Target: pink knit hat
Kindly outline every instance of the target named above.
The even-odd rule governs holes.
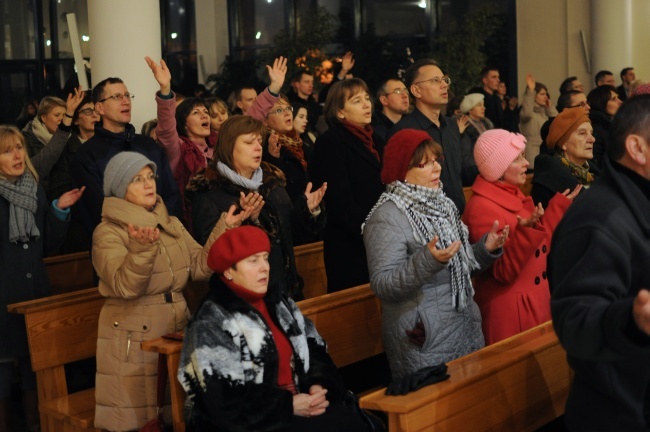
[[[524,136],[520,134],[511,132],[501,129],[493,129],[483,132],[479,137],[474,148],[474,157],[480,173],[484,179],[490,182],[494,182],[501,178],[510,165],[521,153],[525,147],[526,140]]]

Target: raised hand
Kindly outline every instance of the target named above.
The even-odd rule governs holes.
[[[526,76],[526,81],[528,89],[533,90],[535,89],[536,82],[532,74],[528,73]]]
[[[463,134],[469,124],[469,118],[467,115],[463,115],[457,119],[457,124],[461,135],[462,134]],[[449,113],[452,114],[454,113]]]
[[[133,239],[139,243],[144,245],[151,244],[157,242],[160,236],[160,231],[158,228],[150,227],[144,227],[144,228],[135,226],[129,223],[127,227],[129,237]]]
[[[276,94],[280,93],[282,86],[283,86],[287,70],[287,59],[281,56],[275,59],[272,66],[266,65],[270,80],[269,90],[273,93]]]
[[[339,78],[344,79],[345,79],[345,77],[354,66],[355,62],[355,60],[352,52],[348,50],[342,58],[342,61],[341,70],[339,74]]]
[[[532,227],[540,220],[544,213],[543,207],[541,203],[538,203],[533,212],[529,218],[523,218],[517,214],[517,220],[519,225],[528,227]]]
[[[70,93],[68,94],[66,102],[66,113],[70,116],[74,115],[75,112],[81,103],[85,96],[85,92],[82,89],[80,85],[74,89],[74,94]]]
[[[305,195],[307,199],[307,205],[310,211],[313,211],[317,209],[326,191],[327,187],[327,182],[324,182],[322,186],[318,189],[312,192],[312,184],[313,183],[309,182],[306,187],[305,191]]]
[[[487,236],[485,242],[486,249],[490,252],[492,252],[504,246],[508,237],[509,233],[509,225],[505,226],[501,233],[498,232],[499,222],[498,220],[495,220],[492,227]]]
[[[264,205],[264,201],[262,196],[256,192],[252,192],[246,195],[242,192],[240,192],[240,208],[245,209],[251,208],[251,213],[250,211],[249,218],[253,221],[257,221],[257,220]]]
[[[160,64],[157,64],[153,59],[146,55],[145,60],[147,64],[152,71],[154,77],[160,86],[160,90],[161,94],[165,95],[169,95],[171,92],[171,73],[168,68],[164,60],[161,59]]]
[[[225,223],[227,228],[230,229],[240,226],[244,220],[246,220],[252,213],[255,207],[251,206],[245,208],[237,214],[235,214],[237,207],[234,203],[229,207],[229,211],[225,215]]]
[[[64,210],[70,207],[76,203],[80,199],[82,195],[85,190],[85,185],[83,187],[71,190],[61,195],[57,203],[57,209]]]
[[[650,292],[646,289],[641,289],[635,298],[633,304],[633,317],[636,324],[641,331],[650,336]]]
[[[428,244],[427,246],[433,257],[438,261],[444,264],[448,263],[459,250],[461,246],[461,241],[455,241],[448,247],[444,249],[439,249],[436,247],[439,237],[435,236]]]
[[[575,199],[579,194],[582,189],[583,185],[582,184],[578,184],[575,189],[571,191],[567,189],[561,193],[571,200]]]

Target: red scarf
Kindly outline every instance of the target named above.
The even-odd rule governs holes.
[[[278,376],[277,383],[279,387],[290,391],[294,394],[297,393],[293,377],[293,371],[291,365],[291,361],[293,354],[293,349],[289,340],[282,330],[275,324],[268,311],[264,298],[266,293],[261,294],[253,292],[221,276],[221,280],[239,297],[248,303],[260,313],[266,322],[271,331],[278,354]]]
[[[362,128],[351,123],[345,120],[341,120],[341,124],[353,135],[361,141],[361,142],[368,150],[377,160],[379,163],[380,158],[378,153],[374,146],[373,135],[373,131],[372,126],[368,125]]]

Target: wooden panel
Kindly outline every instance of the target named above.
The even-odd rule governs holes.
[[[82,252],[45,258],[44,262],[53,294],[55,295],[92,287],[95,285],[94,278],[94,271],[89,252]]]
[[[294,249],[297,272],[300,274],[304,281],[304,285],[303,294],[306,299],[314,298],[327,293],[327,279],[325,269],[323,254],[323,241],[297,246]]]
[[[486,431],[490,430],[517,431],[535,430],[562,414],[568,393],[571,377],[565,354],[556,337],[549,322],[507,340],[483,349],[449,363],[449,380],[404,396],[385,396],[383,389],[362,398],[360,403],[363,408],[382,410],[389,413],[392,431],[418,431],[422,430],[449,431]]]

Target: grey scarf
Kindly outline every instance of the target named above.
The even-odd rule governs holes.
[[[367,221],[376,209],[387,201],[393,201],[398,208],[404,212],[413,230],[413,235],[418,243],[425,245],[435,236],[439,237],[437,248],[442,249],[449,247],[454,241],[461,240],[461,248],[451,259],[448,266],[451,277],[452,301],[457,310],[461,311],[466,308],[468,300],[474,293],[471,283],[471,271],[479,267],[468,239],[468,229],[461,221],[456,206],[443,192],[442,185],[437,189],[405,183],[400,181],[395,181],[387,185],[387,190],[380,197],[377,203],[370,212],[366,220]]]
[[[221,162],[217,162],[217,169],[219,173],[235,184],[245,188],[246,189],[254,191],[257,191],[262,184],[263,173],[260,166],[253,174],[252,179],[248,179],[240,175]]]
[[[29,170],[25,170],[24,174],[18,178],[16,182],[12,183],[4,179],[0,180],[0,195],[9,202],[9,242],[16,243],[17,241],[26,242],[30,241],[30,237],[39,238],[40,233],[36,225],[34,216],[37,210],[37,191],[38,185],[35,179]]]

